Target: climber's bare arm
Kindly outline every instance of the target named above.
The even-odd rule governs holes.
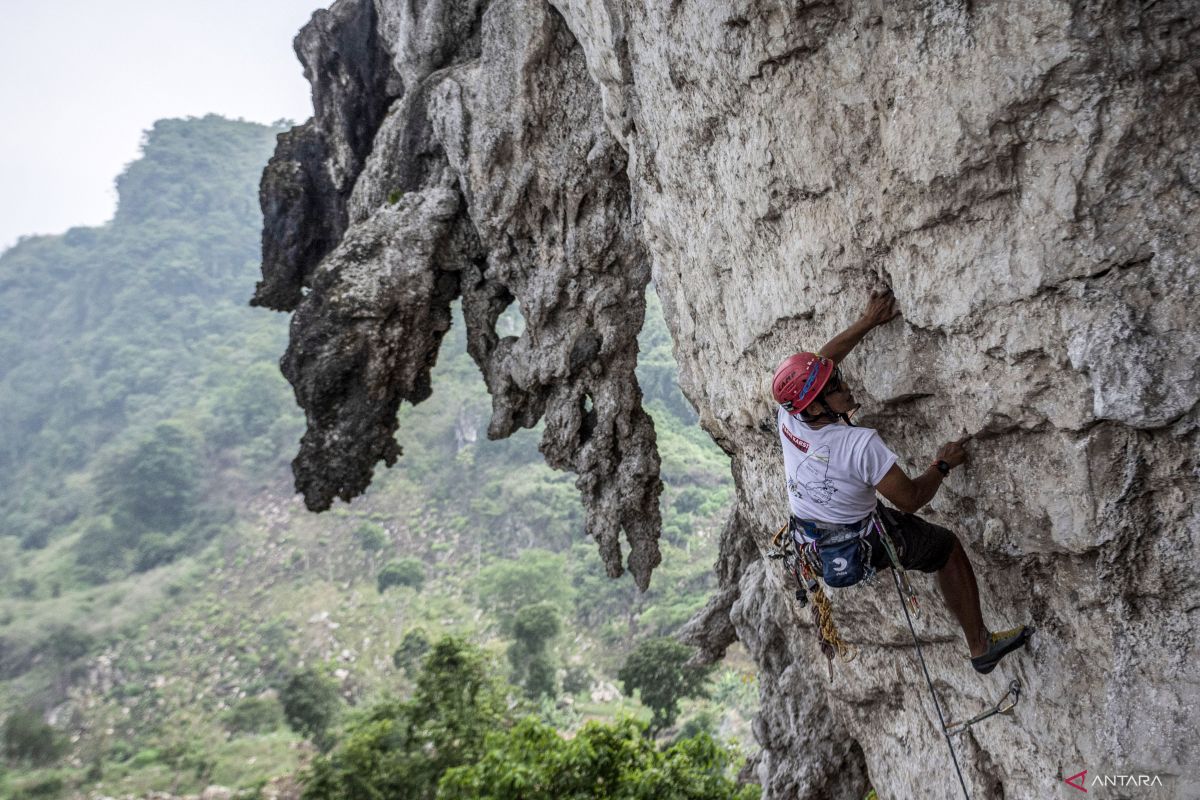
[[[915,479],[910,479],[898,465],[894,464],[875,488],[899,510],[908,513],[915,513],[933,498],[945,479],[936,466],[936,462]],[[952,469],[965,462],[967,455],[964,445],[971,437],[967,435],[957,441],[948,442],[939,449],[935,460],[945,461]]]
[[[899,315],[895,299],[891,291],[885,289],[871,294],[865,311],[859,319],[828,342],[820,349],[819,354],[839,364],[870,330],[887,322]]]
[[[877,491],[894,506],[902,512],[913,513],[917,511],[932,499],[943,481],[943,477],[936,467],[932,466],[915,479],[910,479],[898,465],[894,464],[876,487]]]

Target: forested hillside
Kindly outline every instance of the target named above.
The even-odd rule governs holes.
[[[293,497],[288,466],[304,424],[276,365],[286,341],[287,318],[247,306],[258,272],[257,180],[280,129],[211,117],[158,122],[146,137],[143,155],[118,178],[120,209],[109,225],[23,240],[0,257],[0,464],[7,479],[0,488],[0,704],[5,762],[0,797],[197,792],[209,784],[285,793],[306,775],[308,797],[337,796],[349,753],[374,753],[381,725],[450,725],[439,685],[484,680],[500,706],[469,709],[470,749],[433,763],[415,742],[378,780],[420,780],[430,793],[446,770],[482,759],[478,771],[447,775],[459,797],[496,781],[531,743],[551,754],[556,729],[625,749],[631,769],[675,776],[666,783],[704,785],[720,797],[732,765],[723,747],[729,737],[743,737],[757,694],[752,678],[736,666],[709,675],[689,672],[680,653],[662,640],[701,606],[712,588],[717,531],[730,496],[727,459],[696,426],[693,411],[677,390],[670,341],[652,296],[638,372],[657,430],[663,465],[664,562],[647,593],[637,594],[629,577],[609,581],[584,533],[572,476],[550,471],[537,451],[537,429],[497,443],[485,439],[490,402],[457,323],[443,344],[429,401],[402,410],[398,437],[405,454],[363,497],[317,517]],[[655,671],[638,666],[650,655],[677,691],[657,696]],[[608,729],[624,713],[641,721]],[[638,726],[662,739],[657,749]]]

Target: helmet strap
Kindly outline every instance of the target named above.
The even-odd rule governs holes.
[[[821,401],[822,412],[818,414],[810,414],[807,410],[801,412],[801,416],[805,421],[814,422],[822,419],[826,419],[833,423],[844,422],[847,424],[851,424],[847,415],[830,409],[822,393],[814,401]]]

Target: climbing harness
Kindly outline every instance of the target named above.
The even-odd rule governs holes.
[[[801,606],[810,605],[821,650],[826,657],[831,683],[833,678],[832,661],[836,654],[844,662],[852,661],[858,652],[842,640],[833,619],[830,601],[817,577],[821,569],[814,544],[799,545],[790,534],[790,523],[780,528],[773,537],[767,554],[770,559],[783,560],[785,567],[797,581],[795,596]],[[964,798],[971,800],[957,758],[952,737],[965,733],[979,723],[994,716],[1012,714],[1020,700],[1021,686],[1018,680],[1011,681],[1006,692],[994,706],[963,722],[947,724],[912,619],[921,613],[916,591],[901,563],[895,543],[877,511],[870,516],[870,523],[878,533],[892,566],[893,579],[903,612],[911,632],[918,657]],[[869,576],[861,582],[873,583]]]
[[[805,549],[798,548],[790,535],[785,538],[784,534],[789,531],[790,525],[785,523],[774,536],[767,554],[769,558],[784,561],[784,566],[797,582],[795,597],[801,606],[809,605],[813,617],[814,625],[821,651],[826,658],[830,681],[833,680],[832,661],[835,655],[845,663],[856,658],[857,651],[842,639],[833,618],[832,607],[828,597],[817,578],[817,568],[812,562],[812,554]]]
[[[994,716],[1011,714],[1019,703],[1022,685],[1015,679],[1011,681],[1006,692],[994,706],[963,722],[947,724],[913,622],[913,617],[921,614],[916,590],[901,563],[895,542],[885,526],[877,508],[870,516],[868,527],[874,527],[892,565],[892,576],[913,641],[964,798],[971,800],[957,758],[952,737],[967,732],[975,725]],[[824,573],[816,542],[800,543],[791,535],[783,537],[792,527],[790,522],[779,529],[773,538],[767,554],[769,558],[782,560],[797,582],[795,597],[802,607],[811,598],[811,606],[822,653],[826,656],[831,682],[833,678],[832,660],[835,653],[844,661],[851,661],[858,653],[842,640],[833,621],[831,604],[815,575]],[[874,583],[875,572],[870,566],[870,549],[865,556],[868,568],[855,583]],[[848,415],[827,410],[815,418],[826,416],[854,426]],[[807,383],[800,394],[804,394],[810,387]],[[860,534],[862,541],[866,542],[865,532]],[[832,543],[838,546],[843,542],[839,539]]]

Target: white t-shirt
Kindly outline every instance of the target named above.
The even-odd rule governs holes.
[[[858,522],[872,513],[876,506],[875,487],[898,459],[874,429],[836,424],[813,428],[779,407],[777,417],[783,451],[791,513],[796,517],[842,524]]]

